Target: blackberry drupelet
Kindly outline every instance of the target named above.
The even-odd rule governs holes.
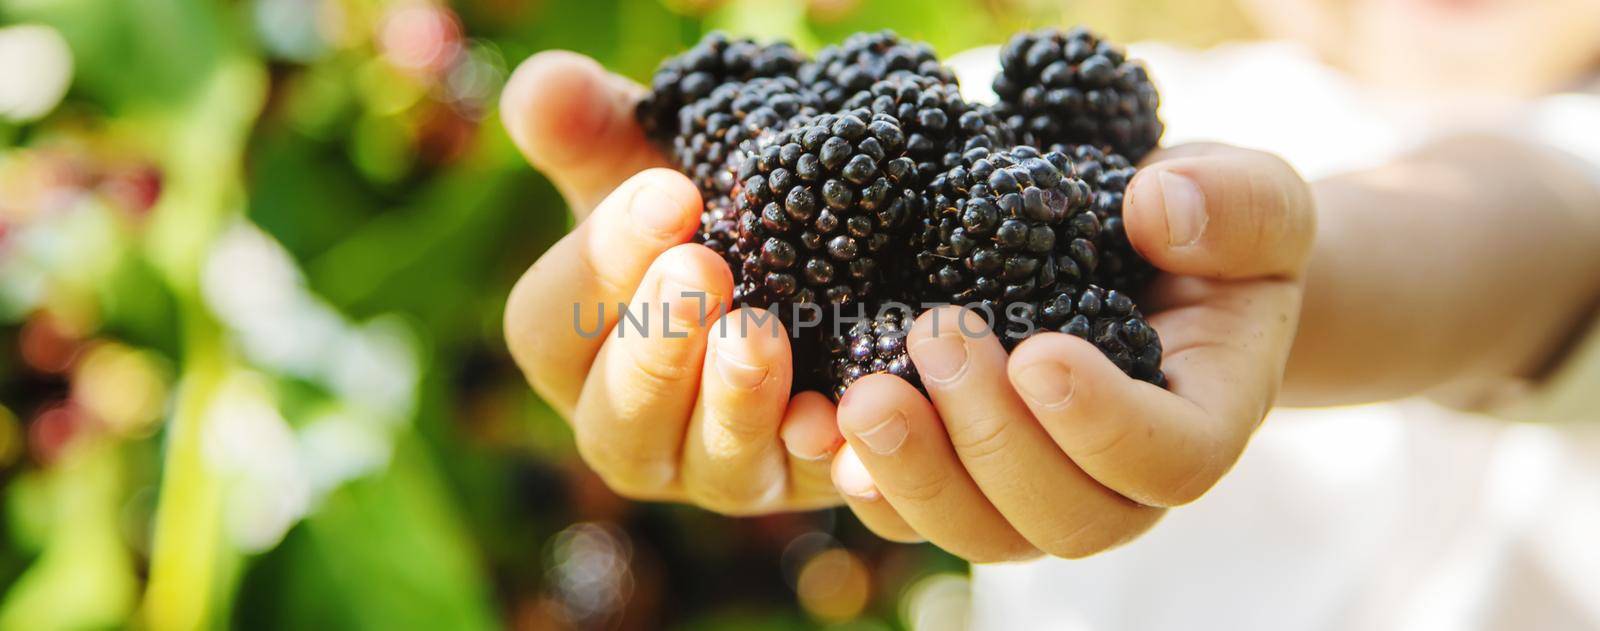
[[[1162,348],[1158,335],[1148,323],[1131,298],[1124,292],[1088,285],[1081,288],[1065,288],[1054,291],[1041,301],[1012,303],[1003,314],[996,314],[995,325],[1003,346],[1009,351],[1015,348],[1020,342],[1036,333],[1053,331],[1075,335],[1090,341],[1106,355],[1116,366],[1131,377],[1164,387],[1166,380],[1160,368]]]
[[[1123,216],[1124,194],[1127,186],[1137,172],[1137,168],[1121,155],[1107,152],[1090,145],[1071,147],[1057,145],[1051,150],[1070,155],[1074,174],[1089,184],[1093,193],[1092,207],[1100,222],[1100,233],[1094,240],[1100,255],[1098,268],[1094,270],[1093,282],[1101,286],[1127,291],[1137,291],[1156,274],[1156,269],[1132,248],[1126,232]]]
[[[847,109],[865,108],[875,113],[888,114],[898,119],[907,135],[907,153],[916,161],[920,177],[929,182],[939,173],[959,163],[963,153],[975,149],[995,149],[1015,144],[1013,135],[986,106],[965,102],[957,85],[930,77],[912,74],[900,74],[877,82],[848,99],[845,105]]]
[[[1064,32],[1053,28],[1015,35],[1001,51],[1001,71],[992,85],[1000,100],[995,109],[1019,133],[1026,144],[1041,147],[1057,143],[1107,145],[1136,163],[1158,143],[1164,128],[1157,114],[1159,96],[1142,65],[1127,60],[1120,49],[1081,27]]]
[[[827,110],[836,110],[857,93],[888,77],[905,74],[924,76],[945,83],[956,84],[955,76],[940,63],[931,46],[925,43],[904,40],[891,30],[872,33],[858,33],[849,37],[841,44],[826,47],[819,52],[814,60],[801,68],[798,75],[801,81],[821,97]]]
[[[682,107],[709,95],[722,84],[762,77],[794,76],[807,59],[787,42],[760,45],[749,39],[732,39],[723,32],[712,32],[687,51],[662,62],[652,78],[651,92],[638,104],[635,115],[647,137],[666,147],[676,135],[679,111]]]
[[[840,335],[831,337],[828,342],[828,362],[826,368],[826,384],[835,401],[842,397],[846,389],[857,380],[869,374],[886,373],[898,376],[921,389],[920,379],[906,351],[906,337],[913,320],[912,314],[900,309],[885,308],[868,313],[874,317],[861,319]]]
[[[737,247],[741,261],[736,277],[735,299],[754,306],[799,304],[844,305],[874,299],[884,278],[880,265],[892,262],[891,247],[904,239],[904,230],[920,208],[915,165],[905,154],[906,135],[893,117],[855,110],[837,114],[823,114],[780,133],[773,141],[747,157],[740,171],[742,185],[735,198],[739,218]]]
[[[1001,152],[971,151],[964,162],[937,177],[928,188],[925,213],[912,238],[919,299],[957,304],[985,303],[991,308],[1034,298],[1038,292],[1052,289],[1059,283],[1087,281],[1098,262],[1093,237],[1101,228],[1090,208],[1090,186],[1071,175],[1068,157],[1055,153],[1043,154],[1030,147],[1017,147]]]

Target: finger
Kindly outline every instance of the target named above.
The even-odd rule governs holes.
[[[503,321],[509,349],[530,383],[548,403],[569,418],[592,360],[619,316],[617,306],[631,298],[652,261],[669,248],[687,242],[697,227],[701,201],[697,190],[683,175],[666,169],[653,169],[636,175],[603,202],[593,215],[546,252],[519,280],[509,296]]]
[[[689,419],[698,391],[709,326],[726,310],[732,290],[731,274],[722,258],[702,245],[687,244],[668,250],[652,265],[627,311],[604,343],[580,395],[573,420],[577,446],[584,459],[618,492],[641,499],[656,499],[677,488],[678,461]]]
[[[1139,504],[1102,485],[1078,467],[1039,424],[1015,392],[1006,373],[1007,354],[977,313],[957,307],[944,307],[918,317],[908,336],[908,349],[962,465],[992,503],[1015,529],[1036,547],[1056,556],[1079,558],[1117,546],[1146,531],[1160,516],[1163,511]]]
[[[816,508],[838,505],[840,498],[831,479],[831,462],[845,442],[838,428],[835,405],[825,396],[813,390],[796,394],[791,400],[779,430],[779,436],[788,455],[790,502],[797,507]]]
[[[913,543],[924,541],[877,490],[869,472],[851,447],[847,445],[841,449],[834,460],[833,477],[847,504],[863,525],[880,537],[892,541],[904,543]]]
[[[1133,247],[1159,268],[1172,273],[1220,278],[1291,277],[1300,275],[1310,254],[1316,224],[1313,203],[1306,183],[1287,163],[1269,154],[1217,145],[1205,145],[1165,151],[1137,173],[1127,189],[1124,205],[1125,225]]]
[[[789,397],[791,381],[791,355],[786,328],[767,310],[746,308],[727,314],[712,327],[700,382],[701,388],[683,450],[683,485],[686,495],[696,504],[724,514],[749,514],[770,512],[785,499],[787,488],[787,454],[779,438],[779,429]]]
[[[532,165],[545,174],[560,190],[579,219],[583,218],[595,204],[631,175],[650,167],[669,166],[663,156],[647,141],[633,117],[634,106],[645,92],[643,87],[610,73],[589,57],[566,51],[545,51],[526,59],[514,72],[504,88],[500,101],[501,115],[512,139]]]
[[[916,389],[896,376],[877,374],[861,378],[847,390],[839,406],[839,422],[853,454],[858,457],[879,492],[913,530],[947,551],[976,563],[1021,560],[1038,553],[1007,521],[964,470],[934,409]],[[871,493],[857,484],[841,485],[840,492],[871,500]],[[852,483],[851,477],[835,482]]]
[[[1163,363],[1171,391],[1126,376],[1087,340],[1063,334],[1041,334],[1027,340],[1012,353],[1008,368],[1009,377],[1033,414],[1061,448],[1094,479],[1125,496],[1152,506],[1173,506],[1192,502],[1213,486],[1236,461],[1275,396],[1296,318],[1298,292],[1287,282],[1229,283],[1193,278],[1163,278],[1156,293],[1190,293],[1193,301],[1151,317],[1167,348]]]

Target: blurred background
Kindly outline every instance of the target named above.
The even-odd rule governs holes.
[[[630,504],[612,495],[576,458],[567,427],[527,389],[501,342],[501,309],[511,283],[571,222],[557,194],[512,148],[496,117],[497,92],[510,67],[538,49],[576,49],[637,80],[711,29],[792,41],[810,51],[856,31],[892,28],[950,54],[1044,24],[1087,23],[1124,42],[1152,38],[1199,46],[1252,35],[1228,0],[960,0],[932,5],[924,0],[461,0],[0,0],[0,599],[0,629],[167,628],[742,628],[941,629],[965,619],[967,567],[929,546],[884,545],[839,511],[734,521],[686,507]]]

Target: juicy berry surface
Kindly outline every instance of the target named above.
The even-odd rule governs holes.
[[[1001,71],[992,85],[1000,100],[996,108],[1027,144],[1039,147],[1059,143],[1107,146],[1136,162],[1157,145],[1164,127],[1157,115],[1159,96],[1142,65],[1127,60],[1121,49],[1083,28],[1069,30],[1047,29],[1015,35],[1001,51]]]

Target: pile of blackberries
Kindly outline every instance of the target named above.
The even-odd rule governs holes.
[[[1080,28],[1018,34],[1003,48],[993,107],[964,100],[955,78],[928,46],[888,32],[858,34],[807,59],[787,43],[762,44],[713,32],[689,51],[663,62],[636,114],[643,129],[698,186],[706,203],[697,240],[723,255],[735,276],[735,304],[772,310],[795,338],[796,388],[817,388],[837,397],[860,376],[883,371],[917,382],[904,337],[917,313],[936,304],[964,304],[984,316],[1007,349],[1039,331],[1058,331],[1089,339],[1129,376],[1163,386],[1160,340],[1130,298],[1155,272],[1130,246],[1122,222],[1122,196],[1139,160],[1158,144],[1163,127],[1156,115],[1158,96],[1144,69],[1093,33]]]

